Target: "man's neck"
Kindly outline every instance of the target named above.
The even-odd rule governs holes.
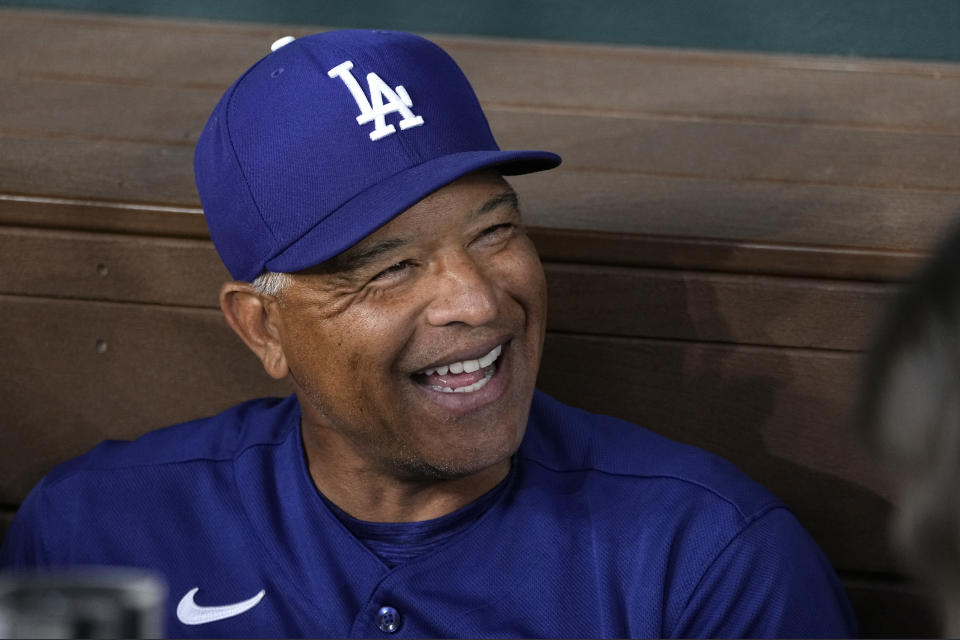
[[[471,475],[447,479],[424,477],[401,476],[388,469],[374,469],[355,457],[344,453],[341,447],[334,446],[305,426],[303,432],[304,451],[309,471],[315,486],[324,496],[352,517],[371,522],[413,522],[441,517],[474,501],[494,488],[509,473],[511,462],[510,458]]]

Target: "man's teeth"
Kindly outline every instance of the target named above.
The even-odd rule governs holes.
[[[455,362],[435,368],[427,369],[421,372],[424,375],[431,375],[435,373],[441,376],[445,375],[449,372],[454,374],[467,373],[471,373],[483,368],[488,367],[496,361],[502,352],[502,345],[498,345],[487,354],[478,359]]]
[[[484,378],[473,384],[463,387],[454,388],[448,387],[436,387],[430,387],[436,391],[447,393],[467,393],[476,391],[484,387],[489,381],[493,377],[493,373],[488,373]]]

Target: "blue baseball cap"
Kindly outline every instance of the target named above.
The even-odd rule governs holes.
[[[500,151],[469,82],[449,55],[425,38],[401,32],[345,30],[312,35],[283,43],[243,74],[222,96],[199,138],[194,157],[195,178],[211,237],[226,267],[236,280],[251,281],[265,270],[291,272],[312,267],[341,253],[437,189],[476,169],[491,167],[508,176],[550,169],[561,163],[558,155],[543,151]]]

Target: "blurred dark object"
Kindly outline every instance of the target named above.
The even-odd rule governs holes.
[[[859,423],[865,438],[888,466],[898,489],[897,507],[891,527],[894,545],[909,569],[926,582],[932,584],[944,598],[945,631],[951,638],[960,634],[960,226],[953,229],[891,304],[866,359],[860,400]]]
[[[163,610],[166,596],[166,587],[155,575],[141,570],[93,567],[60,572],[40,573],[11,573],[0,576],[0,638],[159,638],[164,636]]]

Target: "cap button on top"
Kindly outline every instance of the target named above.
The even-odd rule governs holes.
[[[278,39],[272,43],[270,48],[272,52],[277,50],[295,40],[295,37],[291,36],[285,36]]]
[[[379,609],[377,617],[378,628],[385,633],[395,633],[400,627],[401,621],[401,617],[398,611],[392,607],[384,606]]]

